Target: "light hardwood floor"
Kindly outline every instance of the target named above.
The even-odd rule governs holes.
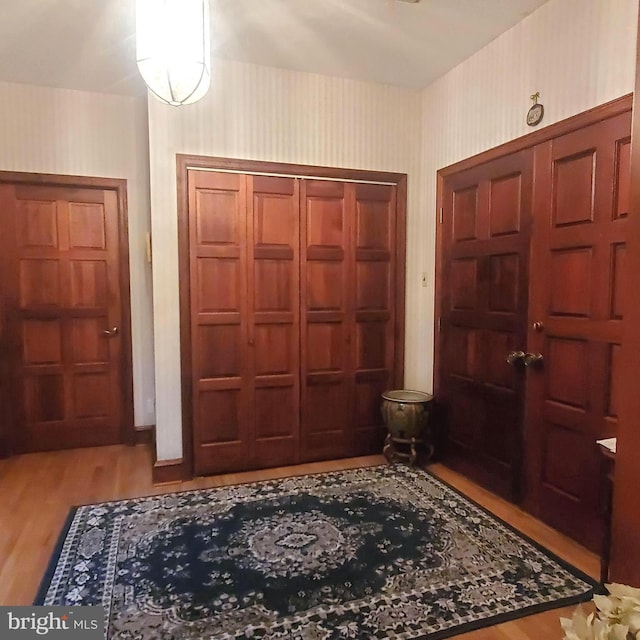
[[[186,482],[155,486],[151,482],[151,456],[148,446],[114,446],[89,449],[25,455],[0,461],[0,605],[24,605],[31,604],[70,507],[75,505],[183,490],[218,486],[286,476],[320,472],[383,463],[382,455],[201,478]],[[594,577],[598,576],[599,566],[597,556],[522,511],[439,464],[434,464],[430,470],[503,519],[572,564]],[[558,620],[560,615],[569,616],[575,607],[569,607],[531,616],[458,636],[467,640],[560,640],[562,636]]]

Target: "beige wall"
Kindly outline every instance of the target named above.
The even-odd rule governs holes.
[[[410,227],[415,227],[417,218],[420,104],[419,93],[391,87],[219,60],[214,66],[211,90],[205,99],[196,104],[175,109],[149,98],[152,212],[152,227],[154,251],[154,296],[158,457],[163,460],[182,456],[181,429],[179,328],[175,153],[188,153],[239,158],[402,172],[409,174],[408,214]],[[410,236],[408,251],[408,265],[415,263],[419,247]],[[408,370],[413,373],[419,369],[417,354],[407,350]],[[415,343],[415,323],[409,318],[407,325],[407,344]],[[419,279],[409,267],[408,290],[419,287]]]
[[[135,421],[137,425],[154,424],[154,382],[151,304],[151,268],[145,263],[144,238],[149,226],[148,153],[146,104],[144,100],[100,94],[6,83],[0,83],[0,170],[120,178],[127,179],[130,252],[132,332]]]
[[[634,84],[637,16],[638,0],[550,0],[539,9],[422,92],[422,134],[421,175],[424,181],[420,193],[418,225],[409,231],[421,238],[423,268],[429,275],[429,286],[413,301],[415,314],[423,324],[417,341],[412,347],[421,353],[424,365],[417,376],[426,388],[432,385],[436,199],[436,173],[438,169],[531,132],[524,119],[531,104],[530,95],[539,90],[546,114],[540,128],[631,92]]]

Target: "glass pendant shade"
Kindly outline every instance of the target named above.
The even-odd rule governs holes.
[[[206,94],[210,83],[210,32],[208,0],[136,0],[136,56],[138,68],[147,86],[156,97],[165,103],[176,106],[196,102]]]

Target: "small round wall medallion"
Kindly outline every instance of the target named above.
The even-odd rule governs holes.
[[[537,92],[530,96],[534,103],[529,110],[526,117],[526,122],[528,126],[535,126],[539,124],[542,120],[544,116],[544,106],[538,102],[541,93]]]

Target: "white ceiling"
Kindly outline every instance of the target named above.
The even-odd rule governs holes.
[[[386,0],[210,0],[212,23],[212,54],[217,57],[321,74],[379,82],[413,88],[423,88],[543,4],[547,0],[423,0],[418,4]],[[135,66],[135,0],[0,0],[0,80],[83,90],[136,95],[145,92]]]

